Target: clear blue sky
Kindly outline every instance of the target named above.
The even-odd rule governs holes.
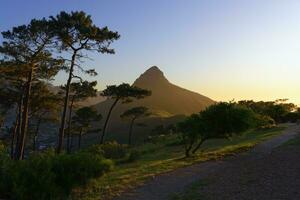
[[[152,65],[156,65],[162,69],[169,80],[173,83],[208,96],[216,100],[246,99],[265,100],[273,100],[277,98],[288,98],[294,102],[300,104],[300,1],[296,0],[125,0],[7,0],[0,0],[0,30],[6,30],[14,26],[28,23],[30,19],[54,15],[63,10],[68,11],[82,10],[91,15],[95,23],[100,26],[106,26],[121,33],[121,39],[112,45],[116,50],[116,55],[92,55],[94,60],[86,63],[88,67],[97,69],[99,75],[97,79],[101,90],[108,84],[117,84],[123,82],[132,83],[137,76]],[[56,83],[62,83],[64,79],[63,74],[57,77]]]

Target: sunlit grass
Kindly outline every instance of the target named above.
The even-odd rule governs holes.
[[[146,144],[135,148],[144,153],[139,160],[135,162],[117,165],[113,170],[102,177],[91,181],[85,188],[79,188],[74,191],[73,199],[100,200],[106,200],[113,196],[119,195],[124,191],[144,183],[148,179],[158,174],[167,172],[182,167],[209,160],[222,158],[222,157],[234,154],[238,152],[245,151],[249,149],[258,143],[277,135],[285,129],[285,127],[276,127],[271,129],[255,131],[254,130],[246,132],[241,136],[237,136],[230,140],[223,140],[221,139],[208,141],[203,146],[201,151],[193,157],[188,158],[184,158],[184,153],[182,145],[172,145],[178,141],[178,136],[171,136],[164,141],[162,141],[157,144]]]

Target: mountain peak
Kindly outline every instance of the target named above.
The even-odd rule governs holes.
[[[153,73],[162,74],[163,76],[163,72],[156,66],[153,66],[151,67],[144,72],[144,74],[149,73]]]
[[[142,74],[140,76],[134,83],[134,85],[142,86],[155,84],[159,83],[161,84],[165,83],[169,83],[169,82],[165,77],[163,72],[156,66],[153,66],[148,69]]]

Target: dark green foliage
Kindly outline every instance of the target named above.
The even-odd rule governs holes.
[[[299,111],[295,112],[290,112],[284,115],[283,118],[285,122],[289,122],[294,123],[299,121],[300,119],[300,115]]]
[[[273,119],[269,116],[259,114],[255,114],[255,126],[258,128],[267,128],[275,126],[275,122],[274,119]]]
[[[139,88],[139,87],[128,85],[130,84],[124,83],[117,86],[115,85],[106,86],[108,87],[103,91],[101,95],[107,97],[114,99],[118,99],[125,103],[131,102],[134,99],[140,99],[151,95],[151,91]]]
[[[104,157],[108,159],[120,159],[125,157],[127,152],[127,146],[125,145],[120,144],[115,141],[111,141],[113,142],[107,142],[101,145],[98,145],[103,152]]]
[[[26,200],[38,199],[41,200],[67,199],[71,192],[72,188],[85,184],[89,179],[100,176],[105,172],[111,169],[112,162],[103,158],[102,154],[92,154],[85,152],[79,152],[71,155],[63,154],[58,156],[54,154],[54,151],[49,151],[47,152],[31,155],[28,159],[20,161],[14,161],[1,157],[1,164],[0,192],[6,196],[10,197],[11,199]],[[2,193],[4,191],[7,193]]]
[[[193,154],[199,149],[203,142],[209,139],[218,138],[227,139],[231,137],[235,134],[239,134],[245,131],[251,127],[255,125],[255,119],[254,112],[247,108],[231,102],[230,103],[222,102],[214,105],[210,106],[198,114],[194,114],[189,117],[184,121],[178,124],[178,128],[182,133],[182,137],[185,144],[186,156],[189,156],[190,150]]]
[[[3,41],[0,47],[0,63],[1,80],[3,77],[9,86],[8,88],[14,92],[19,91],[19,98],[16,99],[18,103],[22,98],[22,119],[19,119],[19,135],[18,133],[19,140],[16,146],[16,159],[23,159],[26,140],[28,131],[30,98],[33,83],[45,79],[49,80],[54,77],[61,68],[64,60],[54,58],[52,54],[52,48],[54,44],[53,39],[52,41],[54,35],[51,32],[51,28],[48,21],[44,19],[40,20],[33,19],[29,24],[15,27],[8,31],[2,32]]]
[[[129,162],[133,162],[137,160],[141,157],[141,152],[135,149],[134,149],[130,151],[127,161]]]
[[[287,115],[289,113],[294,111],[297,107],[295,104],[287,102],[287,99],[279,99],[275,101],[269,101],[263,102],[265,101],[260,101],[256,102],[252,100],[246,100],[237,102],[241,105],[243,105],[253,110],[254,112],[259,114],[268,116],[274,119],[276,123],[286,122],[285,121],[285,115]]]
[[[5,146],[0,142],[0,198],[3,197],[8,197],[10,193],[11,182],[11,178],[9,175],[8,170],[11,170],[11,166],[12,162],[10,158],[7,150]]]
[[[123,145],[116,142],[117,141],[113,141],[111,142],[107,142],[103,144],[99,144],[93,145],[83,150],[84,152],[88,152],[91,154],[102,154],[105,158],[109,159],[113,159],[115,160],[125,158],[128,151],[127,145]]]

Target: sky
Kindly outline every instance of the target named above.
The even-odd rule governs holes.
[[[121,38],[112,44],[117,54],[109,55],[91,54],[92,60],[87,60],[84,64],[86,68],[95,68],[99,75],[94,78],[87,78],[98,81],[98,86],[100,90],[111,84],[119,84],[123,82],[131,83],[148,68],[155,65],[161,69],[170,82],[190,90],[200,93],[218,101],[224,101],[245,99],[262,100],[274,100],[280,98],[286,98],[299,105],[300,99],[300,1],[296,0],[125,0],[24,0],[0,0],[0,31],[10,30],[13,26],[25,24],[34,18],[40,18],[58,14],[61,11],[77,11],[81,10],[91,15],[95,24],[100,27],[107,26],[112,30],[120,32]],[[63,84],[66,80],[66,76],[60,73],[53,84]]]

